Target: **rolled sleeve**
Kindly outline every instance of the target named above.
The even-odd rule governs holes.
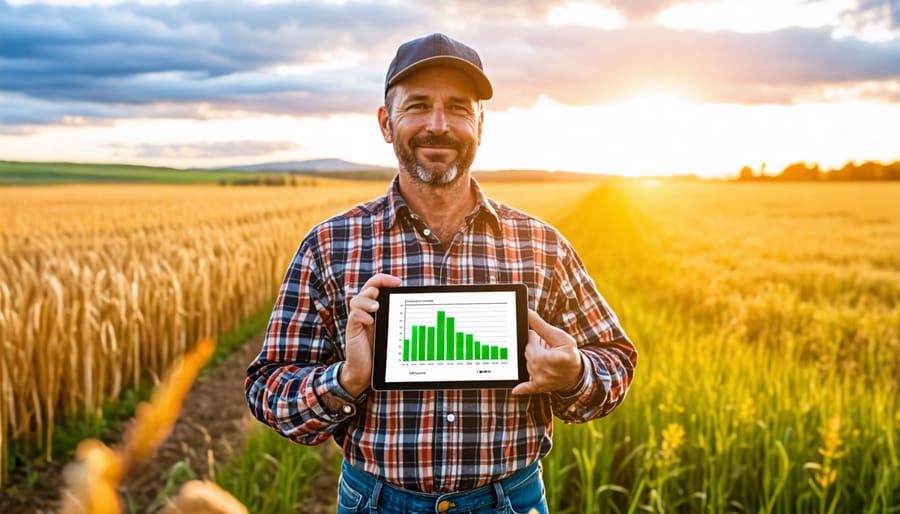
[[[315,246],[314,236],[308,236],[293,259],[280,289],[260,354],[248,368],[245,390],[251,411],[257,419],[276,429],[281,434],[301,444],[318,444],[324,441],[346,421],[347,416],[330,412],[325,403],[329,394],[350,401],[354,400],[341,386],[337,378],[340,366],[336,340],[337,333],[321,269],[311,248]]]
[[[632,379],[637,360],[637,352],[612,311],[597,290],[596,286],[572,248],[567,243],[562,245],[555,271],[557,288],[551,317],[553,324],[572,335],[579,347],[584,367],[583,375],[577,387],[570,391],[551,394],[551,404],[555,415],[567,423],[581,423],[607,415],[624,399]]]

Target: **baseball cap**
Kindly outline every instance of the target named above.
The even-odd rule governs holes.
[[[484,73],[481,59],[474,49],[441,33],[434,33],[429,35],[403,43],[399,48],[388,69],[385,81],[385,93],[392,86],[419,69],[430,66],[447,66],[455,68],[468,75],[474,82],[479,99],[484,100],[491,99],[493,92],[490,82]]]

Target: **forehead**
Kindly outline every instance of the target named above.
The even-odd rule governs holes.
[[[476,102],[477,93],[474,83],[465,73],[453,68],[441,66],[434,66],[421,69],[395,85],[399,94],[400,99],[408,95],[445,96],[464,98]]]

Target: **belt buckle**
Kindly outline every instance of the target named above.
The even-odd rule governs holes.
[[[438,513],[446,513],[452,508],[456,506],[456,504],[450,501],[446,500],[441,500],[438,504]]]

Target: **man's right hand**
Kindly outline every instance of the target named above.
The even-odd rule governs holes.
[[[379,306],[377,299],[380,287],[394,287],[399,286],[401,282],[400,278],[385,274],[376,274],[365,283],[358,294],[350,300],[348,320],[345,332],[346,340],[345,356],[346,360],[340,370],[338,379],[342,387],[351,395],[358,396],[370,386],[372,374],[372,361],[374,334],[374,319],[372,315],[378,310]]]

